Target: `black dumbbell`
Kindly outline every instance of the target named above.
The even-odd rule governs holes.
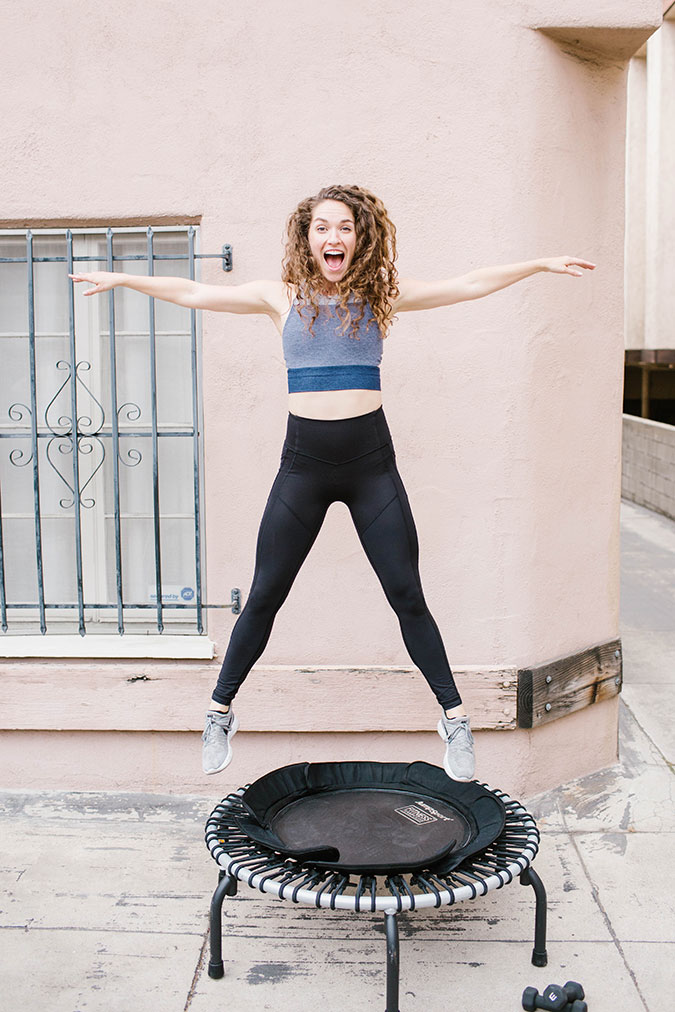
[[[587,1004],[579,999],[584,999],[584,989],[578,982],[569,981],[562,987],[555,985],[548,985],[541,996],[535,987],[529,987],[524,990],[522,998],[522,1005],[526,1012],[533,1012],[537,1009],[548,1010],[552,1012],[587,1012]]]

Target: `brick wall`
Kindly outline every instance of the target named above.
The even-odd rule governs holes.
[[[622,497],[675,519],[675,426],[665,424],[624,414],[623,419],[622,461]]]

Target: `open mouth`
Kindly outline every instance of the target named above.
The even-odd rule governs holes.
[[[345,256],[343,252],[329,251],[324,254],[324,260],[330,270],[335,271],[339,271],[343,264]]]

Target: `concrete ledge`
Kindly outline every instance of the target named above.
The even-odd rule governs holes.
[[[650,22],[627,26],[605,25],[590,25],[577,22],[571,24],[550,26],[537,24],[536,29],[556,42],[566,54],[588,62],[593,62],[592,56],[607,61],[625,62],[636,54],[660,25],[660,21]]]
[[[122,657],[109,660],[74,659],[67,664],[52,660],[20,660],[11,665],[0,665],[0,727],[10,730],[135,731],[201,731],[204,712],[218,673],[218,665],[184,660],[142,664]],[[421,673],[414,667],[326,666],[264,666],[254,668],[235,704],[242,726],[251,731],[318,732],[423,731],[436,725],[439,708]],[[621,641],[615,640],[529,668],[468,666],[453,670],[475,730],[508,730],[533,727],[594,704],[621,691]]]
[[[272,732],[263,734],[242,730],[236,735],[234,760],[223,774],[208,777],[201,772],[201,741],[198,732],[32,731],[6,731],[0,734],[0,764],[3,787],[29,789],[140,791],[201,794],[218,799],[276,767],[295,762],[367,759],[382,762],[423,760],[440,766],[444,750],[433,720],[426,731],[346,732]],[[486,731],[476,733],[477,777],[517,797],[537,793],[614,763],[617,757],[618,696],[534,730]]]
[[[0,727],[13,730],[104,731],[202,731],[204,712],[216,680],[218,666],[191,662],[142,664],[120,659],[113,662],[73,661],[67,664],[39,659],[0,666]],[[293,732],[342,731],[425,730],[436,725],[440,710],[423,676],[415,668],[349,667],[326,666],[308,667],[269,666],[253,669],[235,706],[242,726],[251,731],[284,731]],[[474,718],[473,727],[506,730],[516,727],[517,669],[464,668],[455,670],[458,686]]]

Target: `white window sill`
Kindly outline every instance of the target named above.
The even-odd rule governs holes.
[[[214,643],[204,636],[160,635],[147,636],[131,635],[92,635],[82,637],[75,635],[7,635],[0,637],[0,658],[153,658],[176,659],[212,659],[215,652]]]

